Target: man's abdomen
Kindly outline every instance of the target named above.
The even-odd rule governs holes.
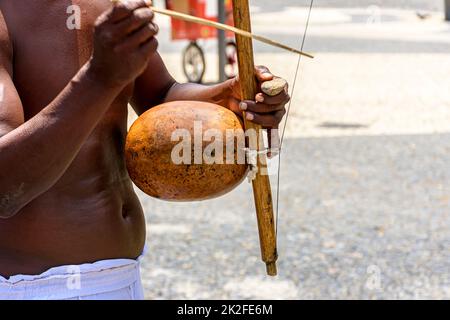
[[[109,137],[109,133],[100,130],[105,139],[99,139],[98,132],[93,134],[95,139],[90,138],[70,167],[57,183],[49,190],[31,202],[12,218],[0,221],[0,275],[7,276],[18,274],[39,274],[51,267],[69,264],[79,264],[114,258],[136,258],[142,252],[145,240],[145,222],[142,209],[127,174],[120,152],[121,139],[117,137]],[[110,138],[115,142],[106,141]]]

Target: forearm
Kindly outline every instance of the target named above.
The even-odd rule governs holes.
[[[229,104],[229,100],[232,94],[231,84],[233,80],[229,80],[222,83],[215,85],[209,85],[211,86],[189,83],[183,84],[175,83],[169,90],[166,96],[165,101],[166,102],[184,100],[201,101],[214,103],[228,108]]]
[[[95,127],[99,120],[123,88],[119,87],[107,87],[97,80],[87,65],[75,76],[57,98],[30,120],[0,138],[0,217],[7,217],[13,215],[32,200],[47,190],[60,178],[77,154],[84,142]]]

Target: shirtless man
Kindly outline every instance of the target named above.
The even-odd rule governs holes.
[[[107,0],[0,0],[0,86],[2,98],[0,102],[0,298],[74,298],[143,298],[136,259],[142,252],[145,240],[145,224],[143,212],[125,168],[123,150],[127,127],[127,103],[131,103],[138,115],[163,102],[177,100],[199,100],[217,103],[240,113],[238,81],[234,79],[212,86],[178,83],[171,77],[157,52],[157,27],[153,22],[153,13],[142,0],[129,0],[114,6]],[[259,94],[258,100],[264,102],[245,101],[250,120],[268,127],[276,127],[284,115],[289,96],[284,92],[274,98]],[[71,4],[81,7],[81,27],[78,31],[67,28],[67,9]],[[70,264],[81,276],[81,285],[71,288],[68,281],[75,274],[67,269]],[[260,67],[255,73],[261,83],[274,78],[266,68]],[[104,276],[101,282],[94,276]],[[45,284],[53,289],[45,291]],[[104,277],[112,280],[105,284]]]

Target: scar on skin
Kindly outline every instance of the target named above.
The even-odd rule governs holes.
[[[21,183],[19,187],[14,191],[8,194],[6,194],[0,195],[0,217],[8,218],[10,216],[6,215],[6,216],[3,214],[9,211],[13,208],[16,201],[17,200],[24,194],[24,190],[25,184]]]

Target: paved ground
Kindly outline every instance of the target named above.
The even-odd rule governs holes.
[[[291,114],[287,127],[281,177],[279,226],[280,276],[274,280],[264,277],[264,265],[259,261],[259,247],[250,186],[246,183],[222,198],[202,203],[174,204],[159,201],[140,195],[147,214],[149,250],[144,260],[143,278],[147,298],[155,299],[238,298],[349,299],[430,298],[450,298],[450,114],[450,25],[442,22],[442,13],[433,10],[430,19],[420,20],[413,11],[382,7],[379,22],[364,8],[315,8],[305,50],[316,52],[316,59],[303,61],[300,78],[295,90]],[[253,13],[255,30],[293,44],[298,43],[306,8],[277,8],[277,14],[265,9]],[[278,74],[292,82],[297,57],[257,45],[257,61],[268,65]],[[172,73],[182,82],[179,50],[185,44],[170,44],[167,32],[168,20],[160,19],[162,30],[160,38],[162,55]],[[209,65],[207,79],[213,81],[215,76],[214,44],[205,43]],[[432,10],[439,1],[416,1],[419,9]],[[265,26],[274,19],[279,23],[270,30]]]
[[[430,10],[441,10],[444,4],[444,0],[314,0],[314,7],[329,7],[336,8],[351,7],[349,8],[358,7],[366,7],[374,5],[387,8],[400,8],[407,9]],[[251,0],[249,3],[266,8],[273,11],[280,7],[279,2],[268,0]],[[283,0],[282,4],[285,6],[309,6],[311,1],[312,0]]]
[[[150,251],[145,260],[143,276],[148,298],[212,299],[221,298],[319,299],[424,298],[450,298],[449,256],[450,196],[450,173],[447,166],[450,161],[450,134],[435,135],[375,136],[289,139],[286,145],[287,150],[283,165],[279,216],[280,276],[271,280],[264,275],[264,266],[259,260],[256,224],[250,198],[251,190],[246,183],[230,194],[218,200],[192,204],[169,204],[142,197],[148,214]]]

